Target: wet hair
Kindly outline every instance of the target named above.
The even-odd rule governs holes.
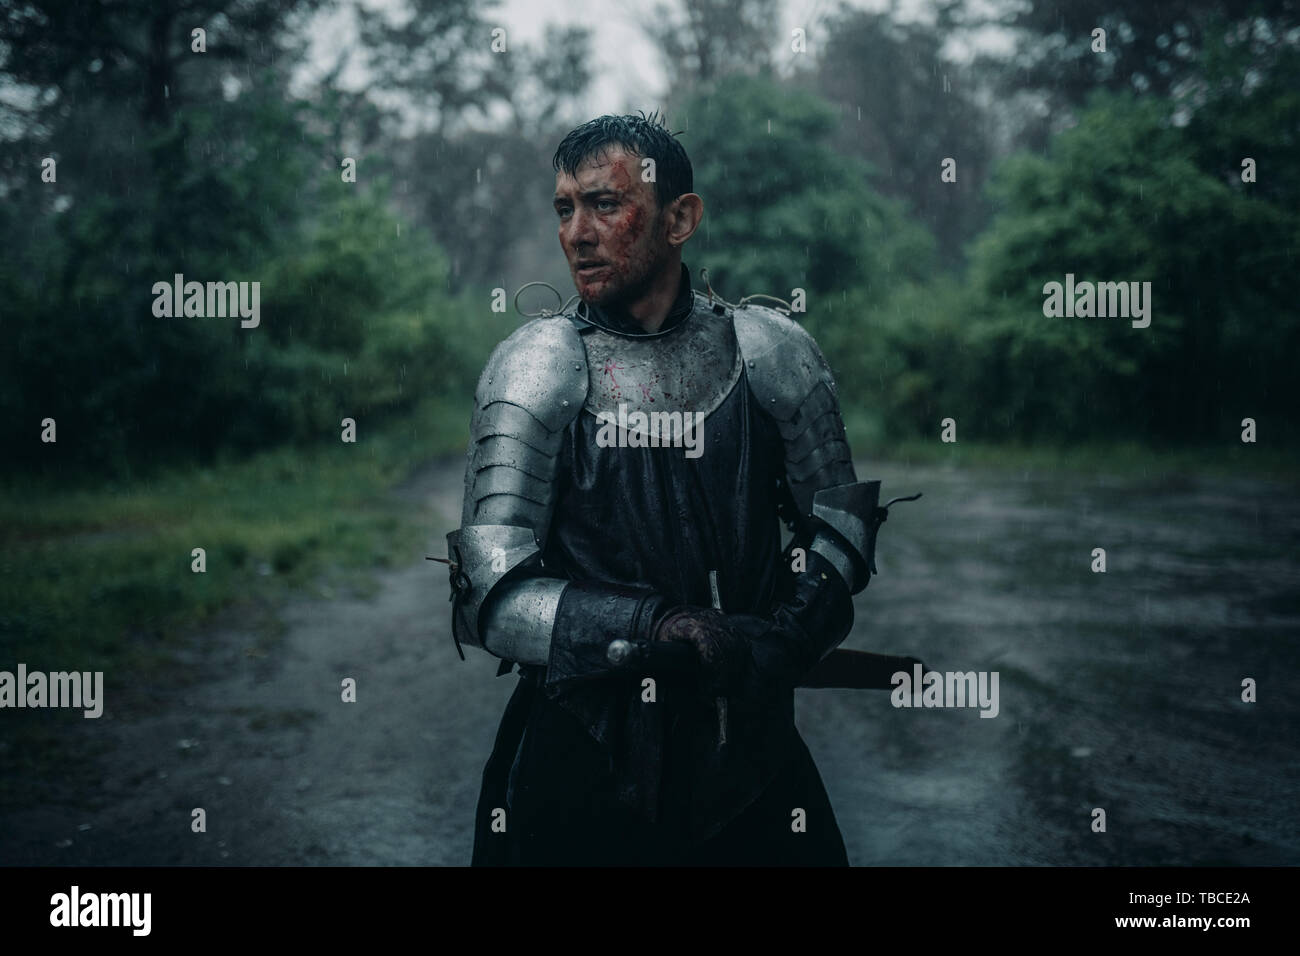
[[[642,112],[637,115],[603,115],[572,130],[560,142],[553,159],[554,170],[574,177],[581,164],[611,147],[620,147],[637,157],[654,159],[655,167],[655,192],[659,207],[663,208],[679,196],[693,191],[693,172],[690,160],[675,134],[668,131],[655,110],[648,117]]]

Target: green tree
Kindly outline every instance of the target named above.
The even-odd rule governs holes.
[[[825,25],[826,39],[818,51],[812,80],[818,92],[839,107],[841,117],[835,143],[842,152],[867,160],[874,172],[873,184],[885,196],[902,201],[936,239],[946,267],[958,266],[962,248],[987,221],[989,212],[980,195],[991,165],[990,117],[971,85],[971,74],[945,58],[942,52],[947,37],[941,25],[899,20],[890,13],[875,13],[843,7]],[[956,181],[944,182],[940,166],[947,157],[956,160]]]
[[[696,189],[705,201],[705,219],[687,254],[692,267],[708,267],[714,289],[731,302],[752,293],[775,294],[787,299],[795,286],[807,290],[810,312],[818,308],[818,298],[842,295],[855,287],[878,299],[894,284],[906,278],[923,276],[932,260],[933,242],[925,230],[907,221],[899,205],[881,196],[871,187],[869,166],[837,152],[832,145],[838,122],[836,110],[814,94],[758,77],[730,76],[699,93],[686,104],[672,125],[684,127],[681,139],[693,161]]]
[[[384,182],[342,184],[336,143],[328,142],[329,100],[315,107],[288,94],[293,4],[229,0],[205,5],[126,3],[77,7],[96,28],[83,34],[61,4],[7,5],[0,72],[9,89],[31,92],[9,118],[14,135],[0,149],[0,235],[13,253],[0,261],[0,298],[17,307],[8,334],[13,347],[0,353],[1,438],[16,461],[129,472],[156,462],[336,434],[339,412],[375,415],[407,407],[428,392],[456,385],[457,333],[444,260],[429,237],[388,212]],[[262,325],[241,330],[238,319],[153,316],[154,284],[180,273],[188,280],[259,282]],[[36,439],[38,423],[47,416],[58,421],[60,443],[43,447]],[[206,23],[209,54],[189,53],[189,27]],[[170,73],[161,109],[149,85],[161,59]],[[58,160],[57,182],[40,182],[41,158]]]
[[[411,131],[390,125],[374,151],[391,165],[401,209],[449,250],[453,288],[483,295],[497,285],[513,288],[538,276],[519,272],[535,265],[542,241],[549,259],[556,259],[552,237],[521,230],[521,225],[550,221],[551,151],[575,121],[574,109],[591,81],[590,33],[587,29],[549,26],[541,42],[532,46],[516,39],[507,20],[496,15],[496,5],[459,0],[406,0],[400,19],[377,15],[362,22],[373,78],[369,89],[404,103]],[[493,51],[493,30],[499,27],[507,31],[496,39],[505,46]]]
[[[1013,32],[1019,42],[1008,65],[1008,79],[1019,87],[1032,86],[1050,91],[1056,103],[1083,106],[1092,92],[1099,89],[1165,97],[1172,97],[1181,85],[1201,78],[1205,67],[1204,51],[1227,34],[1238,37],[1261,63],[1283,47],[1295,45],[1294,30],[1300,26],[1300,5],[1293,0],[1169,0],[1156,4],[1130,3],[1119,0],[1052,0],[1030,4],[1005,4],[986,20]],[[1093,30],[1106,30],[1106,52],[1093,51]]]
[[[1192,135],[1169,121],[1167,104],[1158,100],[1098,94],[1076,127],[1055,138],[1046,157],[1021,154],[1007,161],[994,180],[993,193],[1001,212],[973,249],[972,279],[985,372],[975,399],[990,433],[1071,437],[1122,433],[1199,440],[1221,433],[1260,399],[1262,381],[1246,373],[1243,353],[1224,354],[1234,328],[1253,328],[1256,337],[1249,351],[1263,364],[1282,342],[1294,341],[1295,306],[1274,275],[1280,265],[1294,266],[1295,213],[1252,199],[1239,176],[1229,181],[1200,167]],[[1069,272],[1079,281],[1151,281],[1151,327],[1137,330],[1125,319],[1047,318],[1042,313],[1044,283],[1063,280]]]

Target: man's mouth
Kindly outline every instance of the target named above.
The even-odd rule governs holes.
[[[580,261],[576,264],[575,273],[576,275],[583,278],[590,278],[602,270],[608,268],[608,263],[597,261]]]

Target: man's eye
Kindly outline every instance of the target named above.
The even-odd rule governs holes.
[[[596,203],[598,210],[605,212],[612,211],[618,206],[613,200],[603,199]]]
[[[560,219],[564,219],[571,215],[572,211],[571,207],[558,207],[556,211]]]

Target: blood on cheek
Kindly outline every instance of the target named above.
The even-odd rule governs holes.
[[[637,244],[644,231],[644,213],[638,206],[631,206],[614,222],[609,238],[610,258],[614,273],[625,277],[634,272],[637,258],[636,251]]]
[[[602,229],[602,244],[607,248],[606,256],[610,263],[612,275],[622,281],[637,277],[649,257],[638,246],[644,235],[646,220],[644,209],[627,195],[631,189],[633,181],[624,159],[618,158],[611,164],[609,184],[625,196],[624,209]]]

